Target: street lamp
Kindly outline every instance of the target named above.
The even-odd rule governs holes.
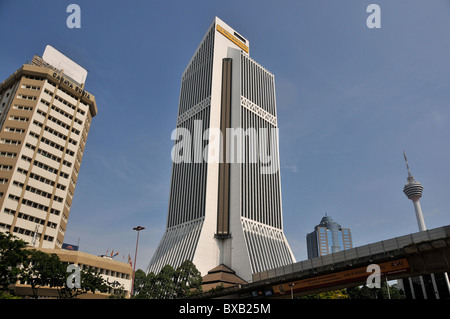
[[[145,227],[139,226],[135,227],[132,229],[137,231],[137,238],[136,249],[134,263],[133,268],[132,285],[130,294],[132,297],[133,293],[134,285],[135,271],[136,261],[138,246],[139,237],[139,233],[140,231],[145,229]]]

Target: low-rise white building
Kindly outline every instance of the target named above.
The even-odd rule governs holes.
[[[50,254],[56,254],[62,262],[79,266],[82,269],[89,267],[93,268],[98,273],[108,282],[112,283],[116,281],[124,288],[125,294],[125,298],[129,298],[132,284],[132,269],[131,264],[117,261],[107,257],[93,255],[78,251],[59,249],[38,248],[30,247],[28,249],[35,249]],[[100,299],[107,298],[116,292],[111,288],[108,292],[104,293],[98,292],[79,295],[77,298],[84,299]],[[16,283],[14,287],[15,294],[19,296],[32,296],[31,286],[23,283]],[[38,289],[39,298],[57,298],[58,296],[57,288],[42,287]]]

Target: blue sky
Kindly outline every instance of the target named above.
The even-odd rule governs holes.
[[[273,73],[276,80],[284,224],[285,234],[298,262],[307,258],[305,237],[326,213],[343,226],[350,228],[356,246],[418,231],[413,206],[402,191],[407,175],[402,153],[405,148],[413,175],[425,186],[421,203],[427,228],[450,225],[450,147],[450,3],[444,0],[422,1],[417,0],[401,1],[301,0],[291,1],[244,0],[238,1],[43,1],[0,1],[0,80],[6,78],[35,54],[42,55],[45,45],[50,44],[89,70],[85,88],[96,96],[99,113],[93,120],[79,176],[65,241],[72,244],[80,243],[80,250],[96,255],[119,250],[119,262],[134,254],[137,234],[131,229],[139,224],[147,228],[140,235],[137,267],[145,269],[165,230],[171,170],[172,131],[175,127],[181,74],[214,17],[219,17],[249,40],[251,57]],[[81,29],[68,29],[66,8],[72,2],[81,7]],[[368,29],[366,8],[373,2],[381,7],[381,29]]]

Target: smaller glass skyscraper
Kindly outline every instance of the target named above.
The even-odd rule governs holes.
[[[352,248],[352,242],[351,233],[349,228],[343,228],[330,217],[326,215],[322,219],[319,225],[315,226],[315,230],[306,236],[307,241],[308,259],[326,255],[351,248]]]

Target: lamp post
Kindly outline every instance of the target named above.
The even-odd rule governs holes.
[[[134,262],[133,269],[132,283],[130,295],[132,296],[133,294],[134,285],[135,273],[136,260],[138,247],[139,235],[139,233],[140,231],[145,229],[145,227],[139,226],[135,227],[132,229],[137,231],[137,238],[136,249]]]

